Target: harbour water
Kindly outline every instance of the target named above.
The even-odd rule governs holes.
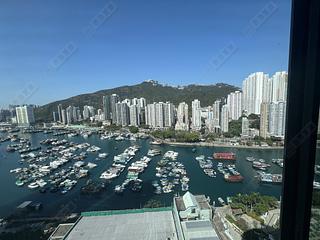
[[[100,147],[102,152],[109,153],[108,158],[96,161],[97,153],[89,153],[88,157],[84,160],[86,163],[91,162],[98,164],[96,168],[90,169],[90,175],[86,178],[80,179],[75,187],[66,194],[54,193],[49,192],[41,193],[37,190],[33,190],[26,187],[18,187],[14,184],[16,180],[14,175],[9,170],[21,167],[18,161],[20,157],[18,152],[10,153],[6,151],[6,146],[11,142],[5,142],[0,144],[0,188],[2,193],[0,200],[0,218],[13,212],[20,203],[27,200],[39,202],[43,203],[43,208],[37,214],[48,216],[53,216],[56,214],[65,214],[75,212],[99,210],[139,208],[143,206],[148,200],[153,199],[160,201],[165,206],[171,205],[173,195],[176,193],[183,194],[180,187],[178,192],[156,195],[153,191],[152,181],[157,179],[155,175],[157,163],[166,151],[172,150],[179,153],[177,160],[183,163],[190,179],[189,186],[189,191],[195,194],[204,194],[212,200],[217,202],[218,197],[224,198],[239,193],[259,192],[263,194],[272,195],[279,199],[281,194],[281,185],[261,184],[256,177],[257,173],[252,167],[252,163],[246,161],[246,157],[252,156],[258,159],[263,159],[272,165],[268,172],[275,173],[281,173],[282,168],[270,162],[274,158],[282,158],[283,151],[279,149],[248,149],[201,147],[197,147],[195,152],[192,147],[181,147],[165,145],[161,146],[151,146],[149,140],[141,139],[134,141],[125,140],[121,141],[109,140],[101,140],[98,135],[94,134],[88,138],[84,138],[80,136],[69,138],[65,136],[54,137],[61,139],[68,138],[68,140],[77,143],[82,143],[87,142],[92,145]],[[117,178],[112,180],[100,194],[90,195],[85,195],[81,194],[80,189],[89,178],[100,182],[99,177],[106,169],[112,165],[113,157],[121,153],[130,145],[138,145],[141,147],[132,161],[137,160],[146,155],[150,148],[156,148],[161,150],[162,155],[153,157],[147,169],[142,173],[140,177],[143,181],[143,187],[141,192],[133,192],[127,188],[122,195],[114,194],[114,187],[124,181],[126,177],[126,170]],[[199,155],[212,156],[213,152],[218,152],[221,151],[232,151],[237,155],[236,168],[244,178],[244,181],[240,183],[229,183],[224,181],[222,174],[218,173],[216,178],[211,178],[204,174],[198,163],[194,158]],[[34,133],[32,134],[19,134],[22,137],[30,139],[33,147],[40,146],[40,141],[54,136],[50,134]],[[215,171],[217,168],[217,162],[213,160]],[[74,162],[67,164],[72,165]]]

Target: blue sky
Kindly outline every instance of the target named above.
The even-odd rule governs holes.
[[[199,1],[177,0],[137,0],[90,1],[84,0],[53,1],[33,0],[28,1],[2,0],[0,11],[0,107],[13,103],[29,103],[42,104],[76,95],[119,86],[136,84],[148,79],[155,79],[162,83],[171,85],[204,84],[214,84],[220,82],[241,86],[242,81],[250,72],[263,71],[272,74],[277,70],[287,70],[288,56],[291,1],[287,0],[203,0]],[[105,17],[99,14],[108,6],[113,7],[111,16]],[[71,45],[76,49],[60,55],[66,47]],[[259,20],[257,15],[264,10],[264,18]],[[92,26],[97,28],[90,34],[86,31]],[[255,30],[250,34],[245,34],[248,28]],[[230,52],[222,54],[229,47]],[[220,56],[222,60],[215,62]],[[100,20],[96,22],[98,15]]]

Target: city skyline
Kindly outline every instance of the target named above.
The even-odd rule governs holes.
[[[229,131],[231,122],[241,120],[241,131],[237,134],[243,138],[252,138],[259,136],[265,139],[270,137],[283,138],[285,133],[285,123],[286,101],[288,78],[288,73],[284,71],[279,71],[271,75],[261,72],[252,73],[248,77],[244,79],[241,90],[237,90],[205,106],[201,105],[201,101],[197,99],[191,99],[191,116],[189,119],[189,105],[185,102],[181,102],[176,105],[165,99],[159,102],[148,102],[146,98],[139,97],[121,99],[118,94],[104,95],[102,98],[102,108],[96,109],[92,106],[84,105],[82,117],[79,107],[69,106],[64,110],[60,103],[57,107],[57,112],[53,112],[53,118],[54,122],[59,122],[64,125],[68,125],[90,119],[91,122],[100,122],[104,125],[108,125],[112,124],[123,127],[129,126],[134,127],[148,126],[149,128],[162,130],[169,129],[174,129],[178,131],[190,131],[199,132],[203,129],[208,133],[220,134],[230,136]],[[260,120],[257,127],[250,127],[250,122],[248,118],[252,114],[257,116]],[[114,109],[113,113],[110,109]],[[234,132],[233,128],[230,132]]]
[[[0,58],[2,85],[0,101],[2,107],[12,104],[17,97],[27,89],[26,103],[41,105],[54,101],[83,93],[112,88],[121,85],[132,85],[147,79],[154,79],[168,85],[211,84],[222,82],[240,87],[243,78],[254,69],[258,71],[273,72],[279,69],[287,70],[290,9],[290,1],[247,1],[239,3],[232,3],[236,7],[230,8],[231,2],[218,2],[207,1],[200,4],[192,4],[184,2],[146,4],[143,8],[131,3],[97,1],[89,6],[83,2],[75,4],[71,1],[63,5],[51,3],[49,9],[47,5],[19,3],[12,1],[5,3],[0,11],[4,18],[0,34],[7,37],[0,39],[3,58]],[[107,7],[108,16],[88,38],[85,31],[95,17]],[[265,22],[261,22],[250,31],[250,27],[256,16],[266,8]],[[52,93],[52,85],[61,86],[60,91]],[[36,6],[36,10],[30,8],[31,5]],[[62,56],[61,62],[55,62]],[[215,62],[222,57],[222,62]],[[229,49],[226,54],[220,54]]]

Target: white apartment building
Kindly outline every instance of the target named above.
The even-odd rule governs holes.
[[[28,105],[23,105],[25,106],[16,107],[16,116],[17,122],[19,126],[28,126],[33,123],[35,122],[34,114],[33,109],[33,107]]]
[[[229,112],[228,107],[226,104],[222,106],[221,113],[221,131],[224,133],[229,131]]]
[[[227,103],[229,111],[229,118],[232,120],[237,120],[241,117],[242,113],[242,92],[238,91],[236,91],[229,94],[228,93],[227,99]]]
[[[198,99],[194,99],[196,100],[192,101],[192,129],[196,131],[200,130],[201,128],[202,123],[201,120],[201,111],[202,113],[200,102]]]

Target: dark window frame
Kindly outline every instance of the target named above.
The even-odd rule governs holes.
[[[284,154],[284,167],[283,174],[284,178],[282,194],[280,226],[281,226],[281,240],[296,240],[309,239],[310,220],[314,177],[314,169],[316,152],[317,130],[319,111],[320,85],[320,0],[292,0],[292,8],[289,59],[288,84],[287,108],[286,119],[286,132]]]

